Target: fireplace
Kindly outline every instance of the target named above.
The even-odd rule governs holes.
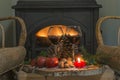
[[[42,0],[44,1],[38,0],[18,0],[17,4],[11,8],[15,9],[15,15],[20,17],[23,18],[26,24],[27,28],[27,35],[28,33],[27,40],[25,46],[27,50],[27,54],[26,59],[28,59],[32,58],[38,54],[39,52],[40,51],[47,48],[49,46],[47,45],[42,45],[38,47],[36,47],[35,41],[36,39],[35,34],[40,30],[46,27],[46,26],[55,25],[65,25],[67,26],[71,25],[80,26],[81,29],[83,34],[82,43],[82,45],[86,48],[89,53],[94,54],[96,50],[97,45],[96,43],[95,32],[95,28],[96,22],[99,16],[99,9],[101,6],[102,5],[98,5],[95,0]],[[18,41],[20,29],[18,26],[16,29],[17,34],[16,39],[16,41]],[[18,23],[15,25],[19,26]]]

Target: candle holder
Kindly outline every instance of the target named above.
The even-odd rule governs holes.
[[[82,68],[86,66],[86,62],[80,57],[78,57],[74,62],[74,66],[77,68]]]

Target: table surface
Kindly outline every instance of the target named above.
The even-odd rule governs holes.
[[[54,68],[39,68],[35,69],[35,73],[45,76],[55,76],[53,77],[58,76],[87,76],[101,74],[104,72],[105,68],[104,66],[100,67],[92,65],[88,66],[87,66],[83,68],[56,68],[58,67]]]

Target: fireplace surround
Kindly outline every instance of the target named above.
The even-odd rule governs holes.
[[[43,28],[47,27],[45,26],[56,25],[71,25],[80,26],[84,35],[84,38],[82,39],[82,43],[89,53],[90,53],[94,54],[96,50],[97,46],[95,35],[95,28],[96,22],[99,16],[99,8],[101,8],[101,5],[98,5],[95,0],[42,0],[18,0],[17,4],[12,7],[14,10],[15,8],[15,15],[21,17],[25,21],[27,28],[27,34],[28,34],[25,46],[27,50],[27,54],[26,59],[28,59],[32,58],[37,54],[39,50],[44,49],[48,46],[41,46],[36,48],[35,43],[35,36],[36,32],[37,32]],[[18,41],[20,29],[21,28],[17,27],[16,30],[17,34],[16,37],[17,44]],[[16,25],[16,26],[19,26],[17,22]]]

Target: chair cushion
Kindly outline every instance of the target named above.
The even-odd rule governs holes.
[[[0,51],[0,75],[6,72],[19,66],[23,63],[26,53],[26,51],[24,47],[23,46],[19,46],[17,47],[5,48],[1,48]]]

